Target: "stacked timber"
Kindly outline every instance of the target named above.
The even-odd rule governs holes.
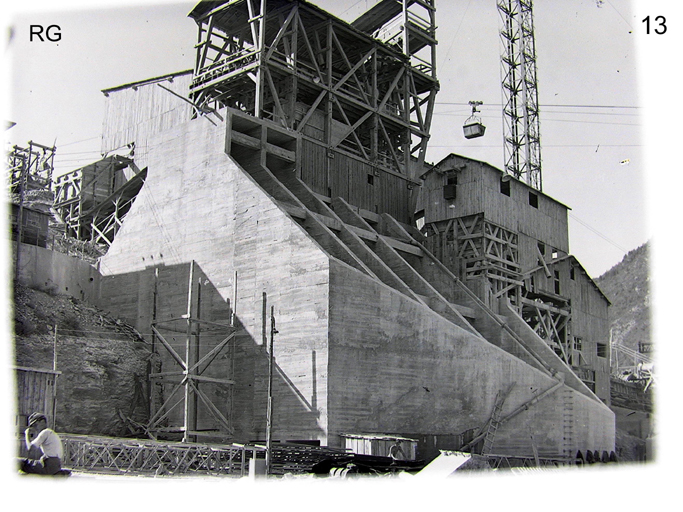
[[[290,443],[278,443],[273,446],[272,451],[271,474],[279,475],[288,474],[300,474],[311,473],[315,465],[328,460],[333,463],[342,461],[350,458],[354,455],[341,449],[309,445]]]

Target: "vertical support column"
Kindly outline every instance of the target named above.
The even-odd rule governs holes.
[[[409,33],[408,0],[403,0],[402,5],[402,19],[403,33],[402,50],[405,55],[410,55]]]
[[[194,259],[190,264],[186,321],[187,326],[186,335],[185,359],[187,367],[185,378],[187,382],[184,387],[185,396],[184,425],[184,429],[183,442],[191,442],[196,441],[196,437],[190,432],[196,432],[197,428],[197,420],[196,395],[191,387],[196,384],[192,379],[190,368],[197,362],[198,338],[192,317],[194,297],[194,280],[195,264]]]
[[[431,75],[435,80],[437,77],[437,45],[433,44],[431,47],[431,65],[432,71]],[[435,31],[431,34],[435,37],[436,23],[436,11],[434,7],[434,2],[433,0],[429,2],[431,9],[429,9],[430,25]],[[426,126],[430,126],[430,122],[428,122]],[[434,101],[432,98],[430,101]]]
[[[406,66],[406,71],[403,77],[403,95],[404,121],[406,124],[404,135],[405,139],[402,144],[404,173],[410,178],[414,178],[411,162],[412,131],[410,127],[411,117],[410,110],[411,112],[410,101],[411,95],[410,84],[410,76],[412,71],[410,59],[410,39],[409,19],[408,0],[403,0],[402,4],[403,48],[403,53],[407,56],[409,60]]]
[[[409,63],[405,64],[406,68],[402,78],[403,82],[402,95],[403,93],[403,117],[405,125],[404,134],[404,140],[402,141],[403,165],[405,175],[411,178],[415,178],[411,163],[412,130],[411,129],[411,105],[411,91],[410,86],[412,69]]]
[[[235,269],[233,279],[233,296],[232,300],[231,309],[230,326],[234,328],[236,325],[237,300],[237,279],[238,275]]]
[[[17,221],[18,227],[15,260],[15,277],[17,280],[19,276],[21,248],[23,233],[23,220],[25,189],[27,181],[27,176],[29,168],[30,154],[28,155],[29,162],[25,159],[23,159],[20,173],[20,193],[18,215]]]
[[[262,118],[262,113],[264,98],[264,74],[263,69],[267,64],[264,59],[265,55],[265,33],[266,11],[266,0],[260,0],[260,12],[256,15],[253,11],[251,0],[248,0],[250,23],[254,23],[258,22],[258,29],[257,38],[254,42],[257,48],[259,64],[257,68],[256,77],[255,102],[254,115],[258,118]]]
[[[270,475],[272,460],[272,447],[273,405],[273,382],[274,354],[273,350],[274,334],[277,332],[275,328],[274,306],[271,306],[270,321],[270,340],[268,352],[269,356],[268,361],[268,376],[267,413],[266,436],[266,475]]]
[[[538,190],[542,190],[540,142],[540,127],[538,113],[538,100],[535,45],[533,25],[532,0],[497,0],[497,4],[502,20],[503,27],[500,32],[504,49],[501,57],[502,75],[504,146],[504,163],[506,171]]]
[[[375,43],[375,51],[372,58],[371,101],[371,105],[374,111],[372,118],[371,145],[370,152],[370,156],[373,166],[377,165],[378,154],[379,150],[379,115],[377,111],[379,102],[378,79],[378,55],[377,46]]]
[[[325,159],[326,165],[326,188],[331,189],[330,185],[332,181],[332,159],[335,155],[330,148],[332,141],[333,100],[332,83],[333,77],[332,73],[333,65],[333,32],[332,21],[327,21],[326,44],[326,84],[329,88],[326,98],[325,121],[325,142],[327,155]]]
[[[56,408],[57,402],[56,398],[57,394],[57,380],[58,376],[57,369],[57,356],[58,334],[58,327],[56,323],[54,326],[53,355],[53,366],[52,387],[51,391],[52,397],[52,412],[51,410],[52,422],[51,427],[54,431],[56,428]],[[47,389],[44,391],[47,393]],[[49,383],[49,376],[48,381]]]
[[[154,398],[155,392],[155,384],[150,375],[155,372],[154,364],[156,360],[155,357],[158,358],[157,349],[157,336],[155,331],[152,327],[155,326],[157,321],[158,294],[159,284],[159,268],[155,266],[154,273],[153,295],[152,300],[151,333],[151,358],[148,358],[147,367],[147,387],[148,409],[149,417],[152,417],[157,412]]]
[[[197,76],[201,67],[201,58],[204,53],[200,53],[199,47],[202,45],[202,40],[204,29],[204,21],[198,22],[199,28],[198,26],[197,41],[197,51],[195,57],[194,76]],[[208,41],[204,44],[208,45]]]
[[[296,125],[296,109],[298,86],[298,37],[299,33],[298,12],[298,7],[295,5],[293,9],[297,10],[292,21],[290,51],[291,66],[293,70],[291,77],[291,93],[289,96],[289,108],[287,124],[289,129],[294,129]]]

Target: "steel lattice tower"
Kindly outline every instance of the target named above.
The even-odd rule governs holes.
[[[497,0],[497,4],[502,20],[503,27],[500,32],[503,45],[503,52],[501,56],[502,74],[504,141],[504,167],[506,172],[527,183],[538,191],[542,190],[540,132],[536,68],[536,56],[533,25],[532,0]]]

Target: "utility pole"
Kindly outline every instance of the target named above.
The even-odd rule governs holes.
[[[56,406],[57,384],[57,350],[58,330],[58,326],[56,323],[54,326],[53,351],[53,363],[54,381],[52,389],[52,428],[56,430]]]
[[[20,267],[20,261],[21,245],[23,236],[24,204],[25,189],[27,184],[28,166],[28,162],[24,159],[22,163],[21,172],[20,170],[19,191],[20,195],[17,222],[18,226],[16,246],[15,263],[15,278],[18,282]],[[30,159],[30,153],[28,157]]]
[[[278,332],[275,327],[274,306],[271,306],[270,321],[270,339],[269,348],[268,371],[269,371],[268,378],[267,418],[266,433],[266,475],[270,474],[272,459],[272,432],[273,400],[273,380],[274,358],[273,348],[274,340],[274,335]]]

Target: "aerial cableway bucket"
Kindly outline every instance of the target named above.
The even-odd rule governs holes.
[[[475,115],[480,112],[476,107],[484,103],[480,101],[469,101],[469,103],[472,107],[472,114],[465,122],[463,128],[465,139],[471,139],[480,137],[485,134],[486,127],[482,124],[480,116]]]

